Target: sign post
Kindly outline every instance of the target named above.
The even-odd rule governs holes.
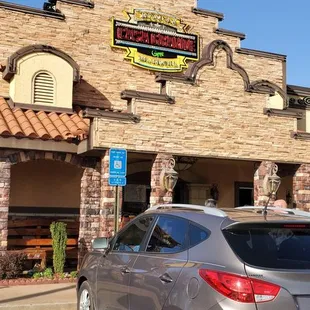
[[[116,234],[119,228],[119,222],[120,200],[120,188],[126,185],[127,162],[127,150],[123,149],[119,149],[111,148],[109,154],[110,158],[109,163],[109,186],[116,186],[116,196],[114,208],[114,230]]]

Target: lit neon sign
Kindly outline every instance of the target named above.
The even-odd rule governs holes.
[[[127,54],[125,58],[130,60],[132,64],[141,67],[152,70],[168,72],[180,72],[188,67],[187,60],[197,61],[199,58],[199,40],[198,35],[186,32],[189,27],[176,17],[153,11],[139,9],[127,14],[128,18],[127,22],[117,20],[113,20],[113,30],[112,47],[123,48],[127,50]]]

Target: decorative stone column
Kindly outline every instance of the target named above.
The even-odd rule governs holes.
[[[100,222],[100,208],[101,186],[100,165],[96,169],[92,168],[85,168],[81,181],[81,191],[80,214],[79,246],[80,258],[84,256],[85,252],[89,250],[91,246],[91,242],[94,238],[99,236]]]
[[[10,189],[11,164],[8,160],[0,158],[0,252],[6,250],[7,248],[8,226],[9,203]]]
[[[308,211],[310,210],[310,164],[303,164],[299,166],[299,167],[296,171],[293,177],[293,190],[294,204],[297,206],[295,207],[303,210]]]
[[[173,156],[169,154],[158,154],[153,164],[151,172],[151,188],[150,205],[153,206],[157,204],[163,204],[172,203],[173,197],[173,193],[162,189],[161,187],[160,180],[160,175],[165,163]]]
[[[116,196],[116,192],[114,187],[110,186],[108,182],[109,176],[109,151],[107,150],[101,159],[101,191],[100,214],[100,237],[109,237],[113,236],[114,232],[114,211]],[[122,195],[122,191],[120,189],[120,196]]]
[[[266,174],[270,174],[272,168],[273,162],[267,161],[263,161],[263,162],[255,164],[254,185],[254,205],[257,206],[265,206],[269,198],[264,192],[263,185],[264,179],[266,175]],[[272,199],[269,200],[270,204],[271,204],[275,201]]]

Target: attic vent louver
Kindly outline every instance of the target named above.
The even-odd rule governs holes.
[[[54,99],[55,87],[53,78],[50,74],[45,72],[40,72],[42,73],[37,74],[34,80],[34,101],[33,99],[34,104],[43,105],[49,104],[53,105],[54,103]]]

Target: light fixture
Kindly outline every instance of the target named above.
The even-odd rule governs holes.
[[[275,164],[273,164],[271,168],[271,173],[266,175],[264,179],[263,187],[266,195],[274,199],[279,188],[281,183],[281,179],[277,174],[278,170],[278,166]]]
[[[281,183],[281,179],[277,174],[278,170],[278,166],[276,164],[272,164],[270,171],[270,173],[265,176],[263,183],[263,189],[265,193],[266,196],[268,196],[268,199],[264,209],[264,215],[266,218],[268,205],[271,198],[276,198],[276,194],[279,188]]]
[[[176,162],[175,166],[175,170],[181,172],[179,171],[184,171],[189,169],[196,163],[198,159],[193,157],[180,156],[176,156],[175,159]]]
[[[163,167],[160,176],[160,183],[163,191],[164,190],[165,190],[169,192],[173,192],[174,187],[175,188],[178,178],[178,172],[174,170],[175,165],[176,163],[174,158],[169,158],[163,165]]]

